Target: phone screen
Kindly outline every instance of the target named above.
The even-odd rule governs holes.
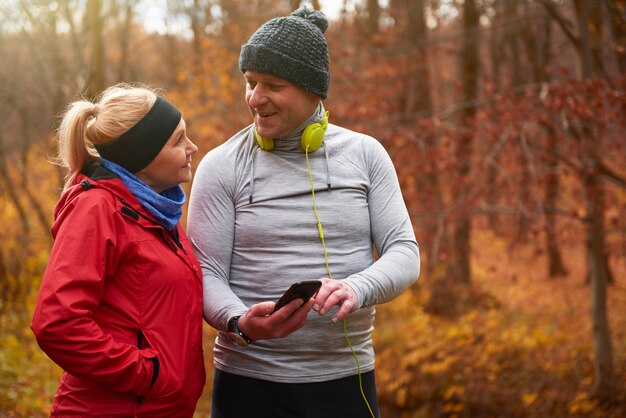
[[[321,280],[311,280],[309,281],[305,281],[297,282],[291,285],[278,301],[275,306],[274,311],[275,312],[283,306],[295,299],[302,299],[305,303],[318,291],[322,284]]]

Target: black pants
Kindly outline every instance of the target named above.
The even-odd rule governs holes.
[[[277,383],[225,373],[216,369],[214,378],[211,411],[211,418],[372,418],[361,394],[357,375],[335,380],[323,382],[294,384],[290,383]],[[362,374],[363,390],[376,417],[379,417],[374,371]]]

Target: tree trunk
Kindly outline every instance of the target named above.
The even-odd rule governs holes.
[[[518,218],[516,236],[515,241],[522,243],[527,243],[530,223],[530,221],[528,209],[531,194],[530,190],[531,178],[529,167],[530,162],[527,155],[520,145],[518,159],[520,167],[520,179],[518,183],[518,196],[520,208]]]
[[[589,9],[588,0],[573,0],[575,6],[576,12],[578,32],[578,37],[579,41],[577,45],[579,59],[578,62],[578,78],[584,80],[590,77],[592,73],[592,69],[591,48],[588,29],[588,23]]]
[[[591,284],[591,309],[595,357],[594,362],[594,385],[591,396],[604,401],[612,401],[615,397],[615,374],[613,364],[612,346],[607,311],[607,285],[608,273],[605,262],[604,203],[601,173],[602,161],[601,139],[595,137],[591,128],[583,120],[583,131],[582,140],[586,143],[587,159],[585,166],[586,170],[584,181],[585,196],[587,203],[587,255]],[[598,43],[598,36],[590,36],[588,30],[589,26],[593,26],[590,21],[592,2],[588,0],[574,0],[579,34],[580,69],[583,80],[598,72],[600,68],[593,65],[592,56],[593,48],[590,37]],[[597,17],[594,12],[594,23]]]
[[[522,26],[517,22],[518,16],[518,0],[506,0],[504,3],[504,13],[505,21],[514,23],[508,23],[504,29],[506,44],[508,46],[509,54],[511,81],[511,86],[514,88],[524,84],[526,71],[522,64],[521,55],[520,40],[522,40]],[[525,242],[527,240],[528,228],[530,221],[526,208],[530,195],[530,174],[528,168],[529,162],[525,153],[519,147],[518,163],[520,168],[520,178],[518,184],[518,202],[522,209],[518,212],[517,228],[515,241]]]
[[[555,278],[561,276],[565,276],[569,273],[564,263],[556,234],[557,228],[557,217],[554,212],[558,199],[558,193],[560,189],[559,164],[558,159],[550,154],[546,164],[547,168],[546,183],[543,200],[544,215],[545,219],[544,230],[548,260],[548,270],[549,278]],[[533,82],[537,84],[549,81],[550,77],[544,70],[550,60],[551,22],[548,18],[537,23],[541,28],[540,32],[543,36],[543,42],[540,46],[537,36],[533,32],[530,21],[525,22],[523,30],[523,37],[532,68]],[[546,129],[548,154],[554,152],[557,148],[557,138],[555,128],[545,123],[540,125]],[[524,6],[528,7],[527,1]]]
[[[29,170],[28,149],[23,149],[22,152],[21,165],[18,170],[20,174],[20,191],[25,195],[28,200],[28,205],[34,213],[41,229],[45,233],[43,234],[48,240],[48,244],[51,248],[53,241],[52,236],[47,232],[51,229],[50,216],[44,208],[41,202],[37,197],[36,193],[34,193],[29,186]]]
[[[613,365],[612,345],[607,312],[607,293],[608,273],[605,261],[604,228],[603,221],[604,214],[602,181],[598,168],[599,141],[593,139],[591,131],[585,134],[585,140],[593,142],[589,164],[592,165],[585,179],[585,187],[588,209],[587,218],[589,223],[587,232],[588,242],[588,258],[591,280],[591,294],[592,298],[591,307],[595,356],[594,363],[594,373],[595,379],[591,397],[606,401],[614,400],[615,390],[615,375]]]
[[[9,174],[8,168],[6,164],[6,156],[4,150],[4,146],[1,137],[0,140],[0,177],[4,184],[3,189],[12,203],[14,205],[21,223],[21,228],[23,232],[23,240],[28,243],[31,232],[31,224],[26,209],[19,198],[18,192],[15,188],[15,183]]]
[[[60,114],[66,105],[67,96],[64,89],[67,84],[66,79],[68,75],[68,66],[63,57],[62,48],[64,41],[60,38],[58,28],[58,20],[56,14],[52,14],[53,23],[50,31],[51,45],[51,50],[53,65],[53,78],[55,81],[54,94],[51,107],[53,115]],[[60,190],[64,184],[65,172],[63,168],[56,164],[55,173],[57,177],[57,183]],[[46,143],[49,155],[56,155],[58,148],[58,142],[55,140],[48,140]],[[74,28],[70,24],[70,34],[74,39]]]
[[[493,92],[496,94],[500,93],[502,88],[502,68],[505,61],[503,44],[505,36],[501,34],[505,31],[494,31],[490,38],[489,53],[492,74],[493,86]],[[498,166],[497,161],[498,155],[494,154],[492,158],[488,163],[486,167],[486,182],[487,184],[486,199],[488,207],[497,207],[499,194],[496,183],[498,179]],[[487,213],[487,219],[489,227],[496,235],[500,232],[499,217],[496,210],[489,210]],[[495,13],[493,27],[501,26],[501,22],[504,18],[504,14],[499,3],[494,4]],[[500,122],[497,101],[489,101],[490,111],[495,124],[499,126]]]
[[[130,35],[132,24],[133,11],[131,2],[129,1],[124,6],[124,18],[118,31],[119,37],[120,59],[117,74],[117,81],[126,81],[128,74],[128,54]]]
[[[517,16],[518,0],[505,0],[504,4],[505,4],[504,16],[507,21],[516,23],[508,23],[504,29],[505,33],[506,42],[510,51],[510,55],[511,83],[513,87],[523,84],[526,71],[522,68],[520,59],[519,36],[519,25],[516,21]]]
[[[609,22],[614,44],[612,48],[620,73],[624,74],[626,71],[626,8],[623,1],[609,0],[605,0],[605,4],[608,10],[609,16]]]
[[[90,33],[91,55],[89,76],[86,88],[86,94],[90,97],[94,97],[105,88],[105,70],[104,49],[102,21],[101,16],[101,0],[88,0],[87,5],[87,13],[86,18]]]
[[[529,64],[531,69],[532,81],[538,83],[544,80],[544,68],[548,63],[548,61],[543,61],[539,49],[538,41],[540,35],[549,40],[545,44],[549,46],[550,32],[550,23],[548,19],[543,19],[535,24],[540,25],[539,33],[536,34],[532,24],[536,22],[527,19],[521,24],[520,32],[522,41],[526,49]],[[524,0],[523,3],[523,14],[529,14],[533,12],[530,9],[528,1]]]
[[[477,97],[478,87],[479,56],[478,51],[478,31],[480,14],[477,8],[475,0],[465,0],[463,8],[463,23],[464,33],[461,62],[462,96],[464,102],[470,102]],[[461,133],[457,146],[458,174],[458,199],[466,200],[471,186],[468,181],[471,171],[471,164],[473,152],[473,130],[472,126],[475,113],[475,105],[465,107],[461,115],[460,127]],[[470,251],[471,233],[471,217],[468,209],[463,209],[455,226],[454,237],[456,255],[454,259],[453,273],[462,283],[469,283],[471,279]]]
[[[428,34],[424,0],[402,1],[398,15],[407,19],[407,28],[405,40],[407,48],[414,57],[407,87],[407,98],[404,110],[406,124],[415,124],[415,114],[430,115],[432,111],[432,106],[428,52],[426,47]],[[436,154],[439,140],[432,130],[425,130],[421,148],[423,160],[434,165],[421,174],[423,181],[415,185],[419,188],[418,195],[424,196],[421,200],[424,212],[431,214],[424,226],[423,236],[433,244],[428,251],[426,270],[430,274],[434,267],[438,263],[439,239],[435,238],[440,230],[443,203],[441,199],[442,193],[437,169],[431,156]],[[416,49],[415,45],[420,45]]]
[[[368,13],[367,30],[370,36],[378,33],[379,29],[380,7],[377,0],[367,0],[367,15]]]
[[[544,231],[546,238],[546,244],[548,256],[548,269],[550,278],[554,278],[567,275],[568,271],[563,262],[560,249],[556,235],[556,216],[554,212],[558,198],[558,193],[560,186],[560,182],[558,174],[558,160],[550,155],[547,164],[548,173],[546,177],[546,185],[543,205],[545,209],[545,218]],[[547,130],[547,144],[548,150],[554,150],[557,146],[557,142],[556,133],[553,127],[544,125]]]

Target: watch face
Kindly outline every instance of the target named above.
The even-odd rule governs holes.
[[[235,344],[241,346],[247,346],[248,344],[246,340],[238,334],[233,332],[228,332],[227,335],[230,340]]]

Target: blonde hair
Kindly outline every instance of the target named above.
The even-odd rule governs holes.
[[[98,160],[99,156],[94,146],[112,142],[133,126],[146,115],[156,100],[156,92],[149,87],[120,83],[108,88],[100,94],[95,103],[85,99],[75,101],[68,106],[63,116],[57,132],[59,144],[58,153],[55,163],[67,169],[65,188],[69,186],[87,163]]]

